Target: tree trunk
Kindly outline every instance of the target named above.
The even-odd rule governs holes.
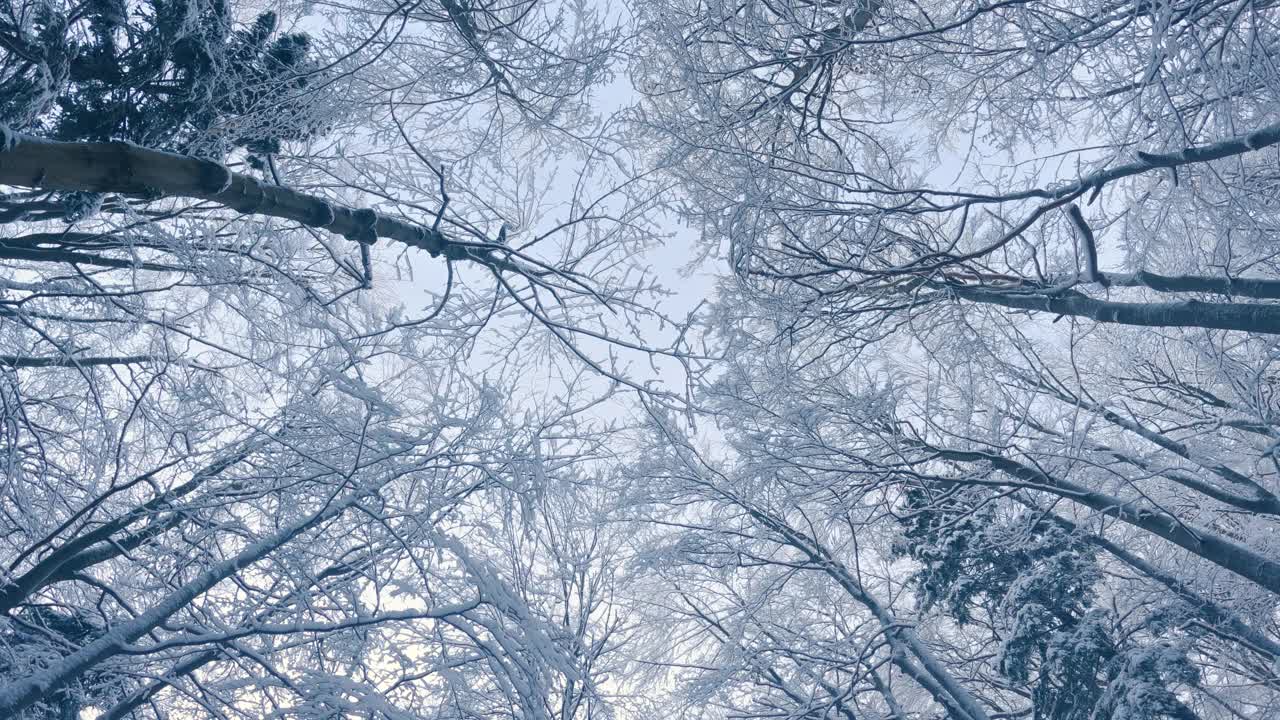
[[[351,240],[371,244],[378,238],[385,238],[438,255],[459,259],[484,260],[484,255],[445,237],[438,230],[381,215],[370,209],[353,209],[277,185],[266,184],[253,177],[233,172],[217,162],[140,147],[127,142],[59,142],[6,133],[11,147],[0,151],[0,185],[55,190],[122,194],[148,197],[169,196],[209,201],[242,213],[280,218],[327,230]]]
[[[949,284],[946,288],[960,298],[968,301],[1026,310],[1089,318],[1097,322],[1156,327],[1193,327],[1242,331],[1263,334],[1280,334],[1280,304],[1207,303],[1196,301],[1168,303],[1125,303],[1097,300],[1078,293],[1052,295],[1032,292],[1022,292]]]
[[[1183,276],[1169,276],[1143,271],[1132,273],[1097,272],[1096,282],[1104,286],[1143,287],[1159,292],[1172,293],[1204,293],[1260,299],[1280,299],[1280,280],[1251,277],[1243,278],[1181,275]]]

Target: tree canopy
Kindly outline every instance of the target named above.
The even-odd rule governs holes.
[[[919,0],[628,0],[245,2],[241,0],[8,0],[0,21],[0,716],[29,720],[593,720],[665,717],[692,720],[1266,720],[1280,709],[1280,7],[1271,0]]]

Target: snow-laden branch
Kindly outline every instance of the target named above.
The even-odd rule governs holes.
[[[81,676],[88,670],[105,660],[130,650],[130,645],[164,623],[175,613],[222,581],[239,571],[254,564],[303,533],[328,520],[336,517],[367,496],[374,489],[364,489],[352,492],[342,499],[333,502],[323,509],[260,540],[228,559],[210,566],[190,581],[175,589],[145,612],[108,630],[104,635],[49,666],[44,672],[14,680],[8,685],[0,688],[0,717],[17,717],[19,712]]]
[[[910,444],[939,458],[967,464],[986,464],[1013,479],[1009,482],[993,478],[967,477],[958,482],[1006,487],[1023,487],[1052,494],[1090,508],[1106,516],[1114,518],[1179,546],[1193,554],[1249,580],[1274,593],[1280,594],[1280,562],[1203,526],[1191,526],[1164,510],[1152,507],[1137,500],[1126,500],[1050,475],[1038,468],[993,452],[940,448],[916,441]]]

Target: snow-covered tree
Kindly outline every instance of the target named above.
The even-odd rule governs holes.
[[[1280,710],[1280,254],[1276,253],[1280,144],[1280,5],[1272,0],[919,0],[634,0],[461,0],[244,3],[227,0],[12,0],[0,14],[0,713],[28,720],[208,718],[851,720],[1265,720]],[[664,280],[686,301],[706,269],[719,272],[711,297],[677,321],[663,311]]]
[[[606,173],[591,158],[613,140],[596,132],[586,93],[607,77],[613,31],[595,25],[586,6],[355,5],[303,17],[220,2],[111,4],[9,4],[0,72],[5,116],[0,227],[0,525],[0,717],[562,718],[599,717],[607,694],[599,687],[623,628],[607,601],[613,583],[603,531],[573,517],[563,493],[608,459],[592,408],[629,377],[607,351],[681,357],[682,350],[642,344],[600,314],[639,323],[650,316],[651,283],[631,256],[650,241],[634,206],[596,185],[561,203],[544,187],[510,188],[505,177],[543,178],[546,153],[569,152],[592,177],[620,176],[620,154]],[[467,117],[476,122],[432,127],[421,108]],[[412,67],[423,83],[411,92],[394,77]],[[488,121],[495,138],[490,148],[473,134]]]

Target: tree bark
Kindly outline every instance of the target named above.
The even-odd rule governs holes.
[[[235,172],[216,162],[145,148],[127,142],[63,142],[47,140],[0,130],[0,144],[8,140],[8,150],[0,149],[0,185],[52,190],[109,193],[149,197],[166,196],[209,201],[242,213],[280,218],[323,229],[351,240],[371,244],[379,237],[455,259],[487,260],[484,254],[451,240],[435,229],[382,215],[365,208],[351,208]]]
[[[1079,293],[1052,294],[1024,292],[958,285],[946,285],[947,289],[963,300],[1018,309],[1089,318],[1097,322],[1154,327],[1193,327],[1241,331],[1263,334],[1280,334],[1280,304],[1210,303],[1187,301],[1171,303],[1125,303],[1097,300]]]
[[[1188,275],[1170,276],[1144,271],[1132,273],[1120,273],[1098,272],[1096,282],[1104,286],[1143,287],[1159,292],[1172,293],[1206,293],[1260,299],[1280,299],[1280,280],[1251,277],[1221,277]]]

